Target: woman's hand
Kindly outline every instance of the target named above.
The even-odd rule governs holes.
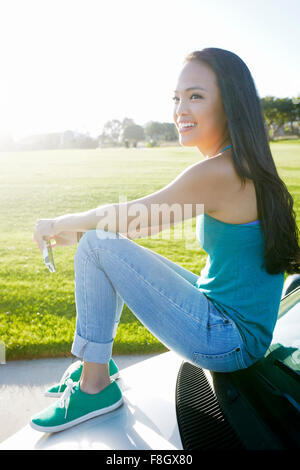
[[[37,243],[39,250],[40,248],[41,254],[43,251],[43,240],[49,240],[54,237],[55,233],[54,224],[55,219],[39,219],[36,223],[33,236],[33,241]]]
[[[57,220],[59,219],[39,219],[36,223],[33,236],[33,241],[36,242],[42,254],[43,251],[43,240],[49,240],[54,239],[55,243],[51,244],[52,247],[59,246],[67,246],[74,245],[79,240],[78,231],[63,231],[58,227]]]

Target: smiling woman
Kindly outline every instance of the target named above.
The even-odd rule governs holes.
[[[210,48],[195,52],[188,56],[178,78],[174,107],[174,121],[180,133],[180,143],[185,146],[196,146],[207,158],[187,168],[172,182],[157,192],[134,201],[97,208],[84,213],[63,215],[54,219],[42,219],[36,223],[34,239],[39,246],[44,238],[55,238],[57,245],[65,245],[69,231],[71,241],[76,239],[74,232],[86,232],[80,240],[75,257],[75,292],[77,316],[72,353],[82,360],[80,381],[74,382],[69,377],[61,400],[32,418],[31,426],[40,431],[59,431],[97,415],[111,411],[122,404],[122,393],[115,381],[111,381],[109,368],[114,340],[125,302],[137,317],[167,348],[175,351],[189,362],[219,372],[229,372],[247,368],[262,357],[270,343],[277,316],[284,278],[284,270],[299,272],[299,248],[294,214],[292,210],[292,198],[277,173],[267,140],[259,101],[251,75],[243,61],[236,55],[226,50]],[[164,206],[166,211],[174,204],[182,207],[186,204],[192,207],[188,217],[197,216],[197,238],[209,256],[200,277],[168,259],[136,243],[123,234],[128,234],[132,215],[131,210],[137,203],[144,208],[141,224],[143,230],[152,229],[151,213],[153,206]],[[112,230],[106,229],[105,215]],[[180,216],[171,223],[183,221]],[[258,218],[260,223],[249,223]]]
[[[200,150],[202,154],[209,156],[215,156],[218,150],[220,150],[220,145],[224,147],[231,143],[228,134],[225,110],[223,106],[222,99],[214,71],[204,63],[197,61],[188,61],[183,68],[178,79],[178,89],[174,91],[174,106],[173,119],[179,131],[180,137],[180,143],[185,146],[195,146]]]
[[[201,152],[210,157],[215,155],[218,145],[232,144],[231,160],[234,170],[244,187],[255,188],[257,208],[257,217],[260,221],[265,242],[264,260],[267,271],[271,274],[279,273],[284,270],[290,274],[300,273],[300,250],[298,242],[299,233],[296,222],[296,215],[293,209],[293,200],[285,184],[279,176],[272,156],[265,127],[261,105],[251,73],[242,59],[232,52],[217,48],[207,48],[201,51],[194,51],[185,58],[179,80],[182,85],[181,101],[176,97],[174,108],[174,121],[178,127],[181,121],[189,120],[197,125],[180,135],[182,144],[186,146],[197,146]],[[201,95],[193,100],[194,94],[185,87],[188,82],[199,85],[201,80]]]

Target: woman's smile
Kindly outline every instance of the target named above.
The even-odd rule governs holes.
[[[194,130],[192,129],[198,125],[195,123],[185,123],[183,122],[178,124],[179,131],[182,135],[182,133],[186,133],[192,130]]]

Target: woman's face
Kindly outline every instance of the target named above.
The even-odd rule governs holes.
[[[186,63],[180,73],[174,93],[174,108],[173,115],[174,121],[179,133],[180,144],[184,146],[195,146],[204,154],[214,154],[220,150],[224,143],[228,143],[227,121],[215,73],[212,68],[203,62],[193,60]],[[182,128],[180,123],[193,123],[193,127]]]

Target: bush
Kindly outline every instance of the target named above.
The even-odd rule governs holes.
[[[152,139],[151,140],[146,142],[146,147],[154,147],[158,146],[158,145],[157,141],[156,141]]]

